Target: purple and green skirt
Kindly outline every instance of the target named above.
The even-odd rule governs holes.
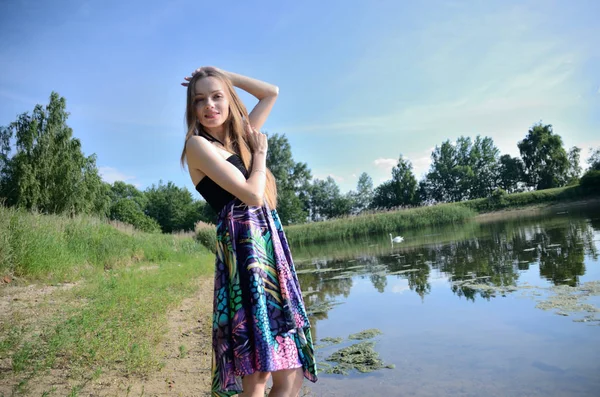
[[[217,224],[217,245],[214,290],[213,327],[212,396],[231,396],[242,392],[242,377],[257,372],[271,372],[286,369],[302,368],[306,378],[313,382],[317,381],[317,370],[309,322],[289,247],[276,210],[271,210],[266,206],[248,206],[235,198],[219,212]]]

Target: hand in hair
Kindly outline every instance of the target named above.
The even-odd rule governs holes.
[[[266,154],[268,149],[268,141],[267,136],[254,128],[248,123],[246,123],[246,128],[247,140],[250,147],[253,153],[261,153]]]
[[[216,67],[210,66],[204,66],[197,69],[191,73],[191,76],[184,77],[184,81],[185,79],[186,81],[181,83],[182,86],[188,86],[191,79],[194,75],[202,71],[215,71],[219,72],[223,74],[227,73],[223,70]]]

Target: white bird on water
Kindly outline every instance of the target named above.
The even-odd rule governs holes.
[[[390,239],[392,243],[399,243],[404,241],[404,238],[400,236],[392,237],[392,235],[393,234],[389,233]]]

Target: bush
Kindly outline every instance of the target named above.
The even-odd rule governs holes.
[[[589,170],[584,174],[580,180],[580,187],[586,192],[600,192],[600,171],[596,170]]]
[[[8,208],[0,206],[0,274],[7,274],[32,279],[45,279],[61,281],[79,278],[86,271],[103,271],[142,260],[153,262],[181,262],[197,256],[206,254],[207,250],[191,238],[183,238],[166,234],[119,230],[106,221],[89,216],[82,215],[73,217],[54,215],[33,214],[20,209]]]
[[[217,242],[216,235],[216,229],[215,225],[214,225],[200,221],[198,221],[195,226],[196,240],[198,242],[211,251],[216,253],[216,246]]]
[[[119,201],[113,204],[110,210],[110,218],[116,220],[133,225],[136,229],[150,233],[157,233],[161,231],[160,226],[157,221],[143,213],[143,212],[135,200],[128,198],[117,200]]]

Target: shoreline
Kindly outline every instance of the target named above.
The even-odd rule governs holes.
[[[600,207],[600,196],[590,198],[568,201],[545,203],[541,203],[492,211],[480,213],[473,218],[474,221],[481,223],[496,221],[504,219],[526,218],[552,214],[556,211],[555,215],[566,215],[571,210],[583,207]]]

